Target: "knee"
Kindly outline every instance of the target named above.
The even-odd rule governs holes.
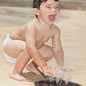
[[[45,57],[52,58],[54,56],[54,52],[51,46],[46,45],[42,47],[42,49],[41,47],[39,51],[42,56]]]

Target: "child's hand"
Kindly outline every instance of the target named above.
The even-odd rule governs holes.
[[[70,82],[71,77],[71,73],[72,69],[65,67],[61,68],[59,71],[58,69],[54,75],[57,79],[61,79],[66,81],[64,82],[68,83],[69,80]]]

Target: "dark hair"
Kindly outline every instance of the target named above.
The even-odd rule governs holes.
[[[33,8],[38,8],[39,9],[42,2],[46,2],[48,0],[33,0]],[[58,0],[53,0],[56,1],[60,1]]]
[[[41,9],[40,8],[40,6],[42,2],[46,2],[48,0],[33,0],[33,8]],[[39,18],[37,17],[39,16],[35,15],[36,18]],[[60,1],[58,0],[53,0],[56,1]]]

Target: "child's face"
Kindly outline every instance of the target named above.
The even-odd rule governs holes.
[[[59,17],[60,11],[59,6],[59,2],[57,1],[51,0],[47,0],[47,1],[42,3],[40,7],[41,8],[36,10],[38,10],[38,18],[45,22],[45,23],[50,24],[54,23],[55,20]]]

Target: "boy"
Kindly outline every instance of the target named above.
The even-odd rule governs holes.
[[[28,24],[24,27],[22,27],[19,29],[18,29],[10,34],[9,39],[11,40],[8,40],[4,47],[4,51],[10,56],[17,58],[16,64],[15,65],[10,76],[13,78],[13,79],[22,81],[26,79],[22,76],[22,74],[24,69],[28,63],[31,58],[33,58],[33,61],[42,69],[40,70],[46,74],[50,74],[53,75],[55,71],[56,70],[49,67],[48,68],[47,61],[49,60],[53,57],[55,58],[60,67],[63,67],[64,63],[64,55],[61,43],[60,36],[60,32],[59,28],[55,25],[52,23],[54,23],[56,19],[58,19],[60,11],[59,6],[59,0],[33,0],[33,6],[36,18],[34,19],[32,23]],[[52,41],[52,46],[47,45],[46,43],[50,38]],[[35,69],[34,68],[32,64],[27,66],[31,68],[31,69]]]

